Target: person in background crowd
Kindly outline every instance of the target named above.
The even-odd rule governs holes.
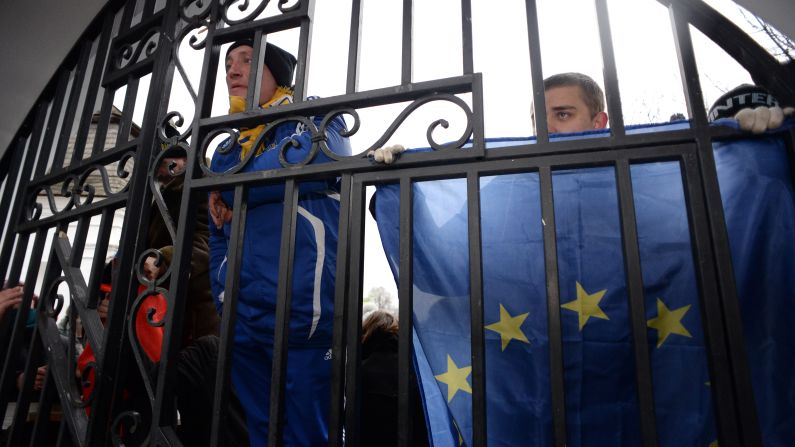
[[[23,285],[19,285],[15,287],[7,287],[0,290],[0,322],[5,315],[5,314],[9,309],[17,307],[21,304],[23,295]]]
[[[398,440],[398,319],[391,312],[376,309],[365,318],[362,328],[362,354],[361,375],[362,379],[361,420],[361,433],[360,444],[364,446],[396,446]],[[416,375],[412,368],[410,377],[411,411],[413,437],[409,444],[418,447],[428,445],[428,435]]]
[[[190,275],[186,295],[185,313],[183,321],[183,346],[204,335],[219,335],[220,319],[217,314],[210,291],[209,266],[209,238],[207,204],[206,200],[198,200],[195,216],[195,228],[192,239],[192,251],[190,261]],[[160,191],[170,218],[175,219],[179,216],[187,157],[185,150],[180,146],[164,147],[167,152],[161,161],[154,176],[160,185]],[[157,205],[153,200],[150,209],[150,219],[147,237],[147,248],[156,248],[163,256],[163,262],[157,265],[155,257],[148,257],[144,264],[144,272],[149,279],[153,280],[163,275],[171,263],[174,250],[172,236]],[[176,128],[168,124],[165,128],[166,136],[173,137],[179,134]]]

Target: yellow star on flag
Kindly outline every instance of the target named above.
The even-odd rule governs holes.
[[[501,303],[500,306],[500,320],[497,322],[484,327],[500,334],[502,347],[502,351],[504,351],[511,340],[515,339],[529,344],[529,341],[521,329],[521,326],[529,314],[527,313],[515,316],[511,316]]]
[[[661,299],[657,297],[657,308],[658,316],[647,321],[648,327],[658,330],[658,337],[657,348],[659,348],[671,334],[675,334],[689,337],[693,337],[682,324],[681,320],[688,311],[691,305],[687,305],[673,310],[668,309]]]
[[[718,442],[719,441],[716,440],[712,441],[709,445],[709,447],[718,447]]]
[[[579,282],[576,282],[577,299],[561,305],[561,307],[578,313],[579,323],[579,329],[582,330],[589,318],[594,317],[609,320],[608,316],[605,314],[599,306],[599,303],[607,291],[607,288],[592,294],[588,294]]]
[[[457,366],[449,354],[447,356],[447,372],[434,376],[437,380],[447,385],[448,404],[450,402],[459,390],[472,394],[472,390],[467,380],[472,368],[471,366],[459,368]]]

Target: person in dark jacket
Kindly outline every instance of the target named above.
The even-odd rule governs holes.
[[[191,268],[187,291],[187,298],[183,323],[183,346],[205,335],[219,335],[220,321],[211,293],[209,274],[209,250],[208,211],[206,197],[202,194],[195,212],[195,229],[192,240]],[[182,196],[185,166],[188,159],[184,150],[179,145],[168,149],[169,153],[163,158],[155,174],[156,179],[160,185],[160,192],[171,219],[178,219]],[[165,220],[155,201],[151,204],[149,228],[147,235],[147,248],[158,249],[163,256],[163,261],[158,267],[153,256],[146,259],[143,270],[149,279],[154,279],[163,275],[171,263],[174,249],[172,237],[166,225]],[[166,126],[166,135],[172,137],[179,134],[175,128]]]
[[[396,316],[386,310],[375,310],[364,320],[362,330],[362,361],[361,370],[362,384],[360,445],[367,446],[398,445],[398,321]],[[416,375],[412,369],[410,378],[411,410],[413,434],[410,446],[429,446],[426,425]]]

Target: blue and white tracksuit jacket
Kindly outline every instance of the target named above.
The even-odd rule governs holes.
[[[301,182],[297,210],[292,293],[289,326],[289,344],[285,437],[286,445],[317,445],[326,434],[325,414],[328,410],[330,351],[332,335],[339,211],[339,195],[335,181]],[[246,409],[251,445],[265,445],[267,439],[268,401],[277,296],[284,184],[249,187],[235,327],[232,377],[237,394]],[[279,143],[290,137],[299,144],[295,147],[289,142],[285,157],[292,162],[305,159],[312,146],[311,133],[295,121],[277,125],[265,141],[265,151],[252,157],[241,172],[261,171],[279,168]],[[220,313],[224,302],[231,224],[226,224],[222,230],[210,225],[210,267],[212,292]],[[346,129],[341,116],[331,121],[325,134],[328,147],[339,155],[351,155],[350,142],[339,134]],[[223,173],[241,162],[241,145],[234,142],[234,147],[225,155],[216,151],[212,158],[211,171]],[[231,209],[233,201],[232,190],[220,193]],[[313,163],[329,162],[329,158],[319,151]],[[313,356],[311,360],[298,358],[303,353]],[[226,149],[232,140],[226,140],[220,147]],[[319,128],[321,117],[313,120]]]

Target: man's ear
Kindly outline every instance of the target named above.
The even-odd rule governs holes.
[[[608,121],[608,116],[606,112],[598,112],[592,120],[594,130],[595,129],[602,129],[606,128]]]

